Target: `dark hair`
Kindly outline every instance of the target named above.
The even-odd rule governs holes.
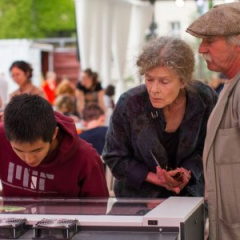
[[[23,142],[27,142],[32,143],[40,139],[46,142],[51,142],[55,129],[57,125],[52,107],[48,101],[38,95],[34,95],[22,94],[13,97],[7,105],[4,112],[4,125],[6,136],[9,141]]]
[[[21,60],[22,61],[16,61],[11,64],[13,65],[11,65],[9,70],[11,71],[13,67],[14,68],[15,67],[21,69],[25,74],[29,73],[28,80],[30,83],[32,76],[32,74],[33,70],[30,64],[26,62]]]
[[[82,115],[83,115],[83,119],[84,121],[89,122],[89,121],[98,119],[100,116],[104,115],[104,111],[103,110],[98,104],[94,103],[89,103],[91,104],[88,104],[84,107]]]
[[[114,86],[110,84],[111,85],[108,85],[105,89],[105,95],[109,96],[110,97],[114,96],[115,92],[115,86]]]
[[[98,81],[98,73],[91,70],[91,68],[88,68],[83,71],[83,72],[87,74],[88,76],[92,78],[92,87],[95,87],[97,85]]]

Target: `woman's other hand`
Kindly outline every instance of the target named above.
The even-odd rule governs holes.
[[[158,166],[157,168],[156,166],[156,173],[150,172],[149,172],[147,176],[146,181],[159,186],[165,187],[167,190],[175,192],[177,194],[179,194],[182,189],[186,186],[191,178],[191,172],[186,169],[182,168],[178,168],[174,170],[168,171]],[[179,175],[178,176],[178,177],[175,176]]]
[[[181,183],[176,180],[170,175],[168,171],[159,167],[157,167],[157,173],[149,172],[146,178],[146,181],[156,185],[158,186],[165,187],[167,190],[175,192],[177,194],[181,193],[180,192],[180,187],[179,187]]]

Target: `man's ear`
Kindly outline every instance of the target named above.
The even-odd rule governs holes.
[[[56,139],[59,129],[59,127],[56,127],[52,138],[52,141]]]
[[[236,45],[235,44],[235,48],[237,52],[240,52],[240,44]],[[240,35],[237,36],[239,43],[240,41]]]

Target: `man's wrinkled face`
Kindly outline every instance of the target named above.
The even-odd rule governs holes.
[[[206,62],[209,70],[215,71],[218,72],[226,73],[230,70],[233,65],[236,58],[236,53],[234,49],[236,47],[233,45],[228,43],[224,37],[223,37],[215,36],[217,37],[213,37],[203,38],[201,43],[199,47],[199,53],[202,55]]]

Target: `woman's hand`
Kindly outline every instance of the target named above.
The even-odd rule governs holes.
[[[191,171],[190,171],[186,169],[181,167],[182,168],[177,168],[174,170],[168,171],[168,173],[169,175],[180,183],[178,186],[180,189],[180,191],[187,185],[191,178]]]
[[[159,167],[157,167],[157,173],[149,172],[146,178],[146,181],[156,185],[158,186],[165,187],[167,190],[175,192],[176,194],[180,193],[180,183],[171,176],[170,175],[167,171]]]
[[[158,166],[157,168],[156,166],[156,173],[158,178],[163,184],[162,186],[166,188],[167,190],[175,192],[177,194],[179,194],[181,190],[180,185],[181,185],[181,181],[179,181],[176,179],[175,178],[176,174],[180,173],[179,172],[177,169],[172,171],[167,171]]]
[[[179,194],[182,189],[187,185],[191,177],[191,172],[186,169],[182,168],[178,168],[174,170],[168,171],[165,170],[158,166],[156,169],[156,173],[149,172],[147,176],[146,181],[159,186],[165,187],[167,190],[175,192],[177,194]],[[179,175],[178,179],[177,177],[176,179],[176,175]]]

